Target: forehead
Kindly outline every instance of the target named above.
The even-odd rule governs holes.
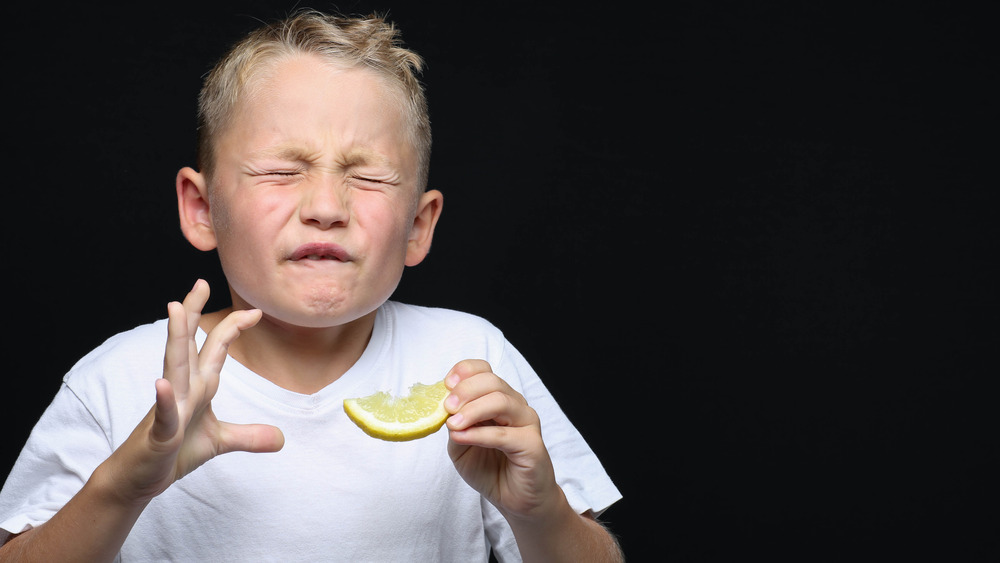
[[[348,153],[354,158],[411,164],[414,151],[400,89],[374,71],[363,67],[350,67],[312,55],[298,54],[278,58],[260,68],[246,84],[244,94],[235,106],[230,122],[221,136],[219,143],[231,151],[238,144],[241,152],[278,151],[286,156],[295,153],[336,149],[343,156]]]
[[[389,114],[397,118],[403,118],[403,94],[388,79],[369,68],[323,58],[317,55],[300,53],[275,57],[259,66],[247,79],[242,94],[235,104],[236,115],[247,111],[268,110],[267,105],[282,105],[285,110],[297,104],[301,109],[311,104],[310,112],[336,112],[363,111],[362,116],[376,116],[383,117]]]

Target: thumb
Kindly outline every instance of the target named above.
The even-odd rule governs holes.
[[[150,434],[153,440],[160,443],[168,442],[177,435],[179,425],[179,417],[175,395],[171,382],[166,379],[160,379],[155,382],[156,396],[156,401],[154,409],[154,417]]]
[[[219,454],[237,451],[242,451],[256,453],[268,453],[280,451],[284,444],[284,436],[280,429],[274,426],[261,424],[236,424],[220,422],[219,447]]]

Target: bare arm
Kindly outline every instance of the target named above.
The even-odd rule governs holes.
[[[569,505],[565,504],[550,515],[538,515],[534,518],[522,518],[507,516],[524,562],[578,562],[582,561],[595,562],[620,563],[625,560],[615,537],[589,513],[581,515],[574,512]]]
[[[462,477],[496,507],[510,524],[524,561],[555,562],[601,561],[620,562],[623,558],[615,538],[590,515],[581,515],[574,512],[556,481],[551,461],[542,439],[539,418],[523,397],[492,372],[488,363],[480,360],[469,360],[458,363],[445,380],[452,392],[445,406],[452,415],[446,422],[450,431],[449,454]]]
[[[112,561],[118,552],[135,522],[148,502],[126,500],[120,496],[108,474],[107,463],[98,467],[80,491],[46,523],[13,537],[0,550],[0,562],[40,561]]]
[[[156,402],[126,441],[98,466],[80,491],[46,523],[13,538],[0,548],[0,561],[111,561],[117,554],[142,511],[150,501],[177,480],[216,455],[236,450],[257,452],[276,451],[283,446],[283,437],[277,428],[261,425],[235,425],[217,421],[210,404],[218,387],[219,375],[229,344],[243,331],[259,321],[260,312],[238,311],[231,314],[211,331],[200,353],[194,341],[202,309],[207,301],[209,290],[205,282],[199,281],[182,303],[172,303],[168,306],[169,318],[168,338],[164,358],[164,377],[156,382]]]

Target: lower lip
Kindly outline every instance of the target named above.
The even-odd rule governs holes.
[[[343,264],[346,262],[332,258],[301,258],[303,259],[293,260],[292,263],[301,265],[320,266],[334,264]]]

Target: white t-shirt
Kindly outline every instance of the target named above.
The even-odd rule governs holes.
[[[459,312],[388,302],[377,311],[372,338],[360,359],[340,378],[315,394],[303,395],[278,387],[229,358],[221,374],[220,388],[211,405],[218,418],[227,422],[273,424],[283,430],[286,445],[280,452],[263,454],[236,452],[216,457],[177,482],[147,505],[120,552],[121,561],[173,560],[178,561],[486,561],[491,548],[501,561],[520,561],[512,533],[499,512],[460,478],[447,454],[447,430],[410,442],[385,442],[368,437],[343,413],[343,399],[383,390],[403,395],[414,382],[438,382],[460,359],[484,359],[537,410],[558,481],[574,510],[601,512],[622,497],[600,463],[522,356],[485,320]],[[0,494],[0,540],[49,520],[82,486],[91,474],[129,435],[154,402],[154,380],[161,377],[167,322],[163,320],[114,336],[84,358],[66,375],[63,386],[36,426]],[[199,330],[199,346],[207,335]]]

